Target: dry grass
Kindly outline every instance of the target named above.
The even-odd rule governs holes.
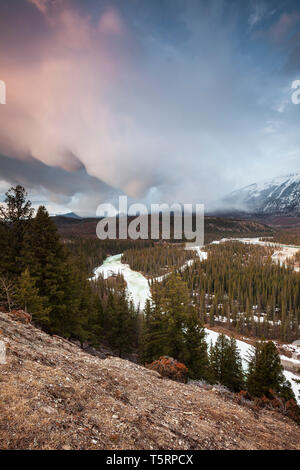
[[[51,337],[29,325],[23,325],[8,319],[5,314],[0,313],[0,328],[3,332],[2,337],[7,343],[8,363],[0,366],[0,449],[300,449],[300,427],[279,413],[263,410],[255,413],[250,409],[241,406],[211,390],[205,390],[193,385],[181,384],[162,378],[158,373],[117,358],[100,359],[87,354],[74,345],[56,337]]]

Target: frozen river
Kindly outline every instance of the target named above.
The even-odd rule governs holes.
[[[105,280],[112,275],[121,274],[123,275],[127,285],[127,290],[128,296],[133,302],[136,308],[144,309],[146,302],[146,300],[151,298],[151,293],[148,280],[140,273],[132,270],[127,264],[123,264],[121,261],[122,254],[118,254],[107,258],[101,266],[95,269],[94,274],[97,279],[101,274]],[[247,369],[247,361],[249,354],[254,348],[246,342],[238,340],[237,345],[241,355],[244,369]],[[299,379],[299,377],[291,372],[284,369],[284,376],[291,382],[293,390],[299,402],[300,388],[300,384],[295,383],[292,379]],[[215,343],[219,335],[217,332],[207,329],[206,330],[206,339],[209,346],[210,342]],[[206,259],[207,253],[199,248],[195,248],[201,260]],[[260,244],[257,239],[247,239],[247,242]]]
[[[94,271],[95,277],[96,278],[102,275],[104,279],[117,274],[122,274],[126,282],[127,286],[128,297],[132,300],[136,308],[139,308],[140,310],[144,310],[146,302],[146,300],[150,298],[151,294],[149,284],[147,279],[143,275],[138,272],[134,271],[130,268],[128,264],[121,263],[122,254],[116,254],[118,255],[111,256],[106,259],[103,264]]]

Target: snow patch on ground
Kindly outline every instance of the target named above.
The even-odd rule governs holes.
[[[208,255],[207,252],[203,251],[199,246],[196,246],[192,247],[186,247],[185,249],[193,250],[196,251],[200,259],[200,261],[206,260]],[[193,260],[189,260],[192,262],[193,262]]]
[[[247,360],[249,360],[251,354],[254,350],[253,346],[245,342],[238,340],[237,341],[237,346],[239,350],[240,356],[241,354],[243,365],[243,367],[246,371],[248,364]],[[210,346],[211,342],[212,342],[213,346],[217,340],[219,333],[209,329],[205,329],[206,335],[206,340],[209,346]],[[229,337],[228,335],[225,336]]]
[[[243,370],[247,371],[248,366],[248,362],[251,354],[254,350],[253,346],[243,341],[237,340],[237,346],[239,350],[242,360]],[[300,384],[298,384],[292,379],[298,379],[299,381],[299,376],[289,371],[285,370],[284,369],[283,373],[286,379],[290,381],[293,391],[298,402],[300,405]],[[213,346],[217,340],[219,333],[205,328],[206,336],[206,340],[209,346],[212,341]],[[288,359],[284,356],[279,356],[283,359]],[[229,337],[228,335],[225,336]]]

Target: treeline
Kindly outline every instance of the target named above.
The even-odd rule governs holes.
[[[261,237],[261,240],[269,242],[281,244],[286,245],[300,246],[300,235],[296,233],[287,231],[279,231],[271,237]]]
[[[244,230],[238,231],[234,229],[230,230],[220,229],[220,231],[210,231],[205,225],[204,241],[205,245],[210,244],[211,242],[220,240],[224,238],[229,238],[227,239],[234,238],[232,239],[239,238],[259,238],[262,240],[267,239],[269,242],[271,239],[266,237],[266,233],[262,231],[255,230],[251,231]]]
[[[136,249],[132,248],[125,251],[122,257],[122,262],[128,264],[133,270],[141,272],[149,276],[160,276],[170,271],[174,267],[180,267],[189,260],[197,258],[195,252],[191,250],[185,250],[183,245],[177,246],[166,244],[158,244],[153,247],[149,247],[142,249]]]
[[[273,342],[261,342],[256,345],[254,354],[249,359],[248,371],[244,371],[240,354],[234,337],[229,338],[222,334],[218,338],[214,345],[209,347],[205,338],[206,334],[198,312],[191,302],[188,285],[178,273],[173,272],[163,283],[154,283],[152,291],[152,302],[148,301],[145,310],[145,316],[143,324],[141,348],[142,359],[145,364],[150,363],[163,356],[172,357],[188,366],[188,374],[190,378],[205,381],[213,384],[218,383],[235,392],[247,390],[251,396],[258,397],[264,396],[268,398],[272,398],[272,393],[287,400],[295,398],[290,384],[284,377],[279,355]]]
[[[292,269],[274,263],[271,259],[272,249],[264,247],[249,245],[237,242],[228,242],[220,244],[210,245],[208,249],[208,259],[202,262],[197,261],[183,271],[183,277],[187,282],[203,323],[208,323],[212,326],[218,321],[225,322],[227,328],[246,335],[268,338],[278,338],[284,341],[291,341],[299,336],[300,304],[300,275]]]

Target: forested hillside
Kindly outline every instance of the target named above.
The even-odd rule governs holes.
[[[228,242],[221,244],[214,244],[207,247],[208,253],[208,258],[202,262],[198,261],[185,269],[182,274],[193,294],[193,298],[203,322],[208,323],[212,326],[218,321],[225,322],[227,328],[235,330],[245,335],[268,338],[279,338],[285,342],[299,337],[300,274],[291,269],[278,265],[271,260],[272,248],[251,245],[237,242]]]
[[[126,252],[130,250],[135,253],[140,250],[154,246],[154,242],[150,240],[111,240],[109,239],[100,241],[98,238],[88,237],[73,236],[63,240],[68,249],[75,258],[79,256],[83,258],[89,273],[92,277],[93,270],[102,264],[106,257],[109,256]]]
[[[205,216],[204,230],[205,232],[205,243],[209,243],[213,240],[225,237],[234,237],[245,236],[249,237],[266,236],[271,236],[275,233],[274,229],[263,223],[252,220],[245,220],[236,218],[226,217]],[[96,238],[96,228],[99,218],[89,218],[75,219],[61,216],[51,217],[57,227],[59,232],[63,239],[67,239],[75,237],[87,237]],[[178,244],[184,240],[172,240],[173,226],[173,217],[171,213],[170,222],[171,241]],[[148,219],[148,223],[149,241],[151,232],[151,217],[149,214]],[[135,217],[129,216],[127,220],[128,226]],[[195,229],[195,216],[192,224]],[[118,232],[118,218],[117,220],[117,234]],[[160,236],[156,241],[162,240]]]
[[[130,248],[125,251],[122,257],[122,263],[128,263],[132,269],[144,273],[149,276],[159,276],[170,272],[170,269],[183,266],[188,260],[196,259],[196,253],[191,250],[185,250],[183,245],[178,246],[165,243],[166,244],[156,244],[154,247],[141,249],[141,248],[136,249]]]

